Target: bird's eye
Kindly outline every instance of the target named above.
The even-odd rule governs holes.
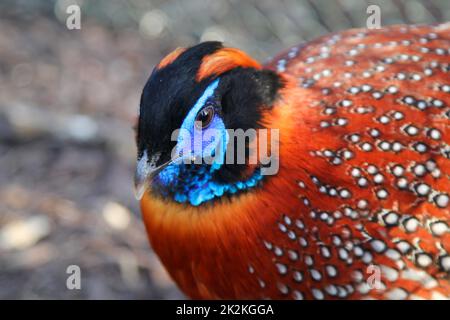
[[[199,112],[196,117],[195,121],[195,125],[197,129],[204,129],[208,127],[214,117],[215,111],[213,106],[212,105],[208,105]]]

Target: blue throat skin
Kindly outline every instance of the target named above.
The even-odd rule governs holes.
[[[240,181],[233,183],[221,183],[213,180],[213,173],[221,167],[213,165],[202,164],[197,166],[192,171],[192,165],[178,165],[174,164],[169,166],[158,175],[155,182],[162,195],[166,197],[172,197],[176,202],[183,203],[188,203],[194,206],[197,206],[210,200],[221,197],[225,195],[231,195],[241,191],[247,190],[255,187],[259,184],[263,177],[258,170],[249,178],[244,181]]]

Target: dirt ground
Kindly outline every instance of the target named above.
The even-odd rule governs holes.
[[[354,0],[330,1],[203,1],[78,1],[82,9],[82,30],[67,30],[65,7],[77,1],[22,1],[4,0],[0,5],[0,299],[169,299],[184,298],[168,276],[149,246],[140,216],[138,204],[133,195],[132,178],[135,161],[135,147],[132,127],[137,111],[141,90],[153,67],[164,54],[179,46],[185,46],[206,40],[216,39],[241,48],[263,61],[281,49],[332,31],[365,25],[367,2]],[[450,21],[450,2],[446,0],[427,1],[380,1],[383,23]],[[81,267],[81,290],[70,290],[66,288],[67,268],[70,264]]]

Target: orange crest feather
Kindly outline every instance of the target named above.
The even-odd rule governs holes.
[[[157,69],[161,69],[172,63],[175,60],[185,51],[186,51],[186,48],[179,47],[177,48],[167,55],[161,60],[157,66]]]
[[[197,74],[196,80],[200,81],[212,75],[219,75],[232,69],[238,67],[250,67],[260,69],[261,65],[255,60],[250,57],[242,51],[234,48],[224,48],[208,56],[204,57]]]

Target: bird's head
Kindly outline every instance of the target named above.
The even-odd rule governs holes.
[[[238,144],[230,143],[230,130],[241,129],[243,133],[251,129],[257,130],[263,127],[262,120],[265,112],[269,112],[283,83],[279,76],[273,71],[262,69],[261,65],[241,51],[233,48],[224,48],[220,42],[205,42],[190,48],[179,48],[168,55],[155,67],[142,92],[137,130],[138,159],[135,180],[137,197],[141,198],[145,191],[178,202],[198,205],[218,197],[231,194],[256,186],[261,179],[260,164],[236,163],[239,156]],[[246,140],[245,151],[245,160],[250,156],[249,145],[253,142],[251,137]]]

